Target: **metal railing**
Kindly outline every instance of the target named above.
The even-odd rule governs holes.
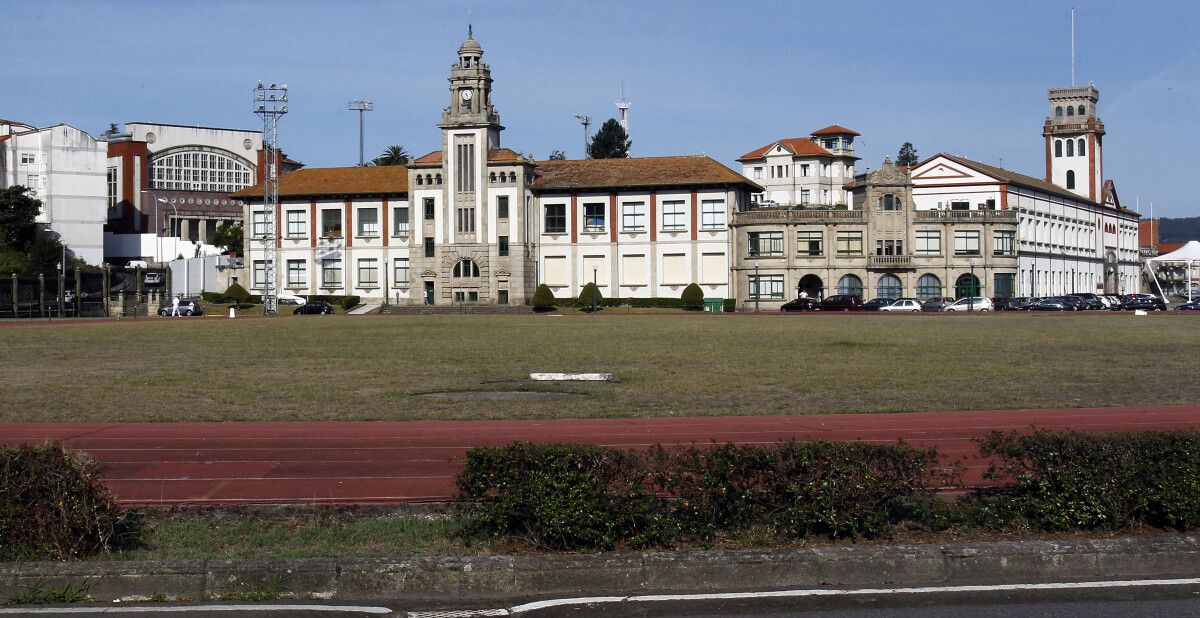
[[[733,224],[764,223],[802,223],[825,222],[865,222],[865,214],[862,210],[822,209],[758,209],[733,213]]]
[[[975,222],[986,223],[990,222],[1003,223],[1016,223],[1018,219],[1017,212],[1013,210],[919,210],[914,212],[914,220],[923,222],[938,221],[949,223],[962,222]]]

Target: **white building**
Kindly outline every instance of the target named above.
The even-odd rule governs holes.
[[[851,197],[845,185],[855,178],[855,164],[858,159],[854,154],[853,140],[861,134],[839,125],[833,125],[813,132],[808,138],[789,138],[781,139],[744,154],[737,160],[743,164],[742,174],[765,189],[751,196],[752,201],[770,206],[849,206]]]
[[[59,236],[60,241],[77,257],[90,264],[99,265],[104,261],[103,226],[105,222],[106,143],[95,139],[86,132],[64,124],[41,128],[21,123],[0,119],[0,187],[19,185],[30,187],[32,196],[42,201],[42,209],[37,221]]]

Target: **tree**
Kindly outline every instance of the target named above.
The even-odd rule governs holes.
[[[28,188],[19,185],[0,190],[0,261],[13,271],[32,276],[39,274],[54,276],[63,257],[64,247],[56,233],[40,228],[36,220],[42,205],[41,201],[28,195]],[[66,268],[80,267],[81,261],[68,253]]]
[[[565,153],[562,149],[557,149],[549,153],[548,160],[564,160],[567,158]]]
[[[589,155],[594,159],[621,158],[629,158],[629,149],[632,143],[624,129],[616,119],[611,118],[603,124],[594,137],[589,148]]]
[[[696,311],[704,309],[704,298],[702,289],[696,283],[692,283],[685,287],[681,295],[682,306],[685,310]]]
[[[216,230],[210,241],[212,245],[223,248],[225,253],[235,252],[239,252],[243,249],[244,235],[244,230],[242,222],[227,222],[220,225]]]
[[[897,159],[896,164],[900,166],[915,166],[919,161],[918,154],[915,148],[911,142],[906,142],[900,147]]]
[[[392,145],[387,147],[383,153],[371,161],[371,165],[378,166],[386,166],[405,165],[409,163],[411,158],[409,154],[403,146],[396,145]]]
[[[590,312],[594,305],[598,310],[602,296],[597,286],[592,282],[588,282],[583,288],[578,298],[579,308],[584,311]]]
[[[533,303],[534,311],[541,312],[547,312],[555,309],[555,298],[551,289],[545,284],[540,284],[536,290],[533,299]]]

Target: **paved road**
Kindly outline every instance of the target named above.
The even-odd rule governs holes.
[[[978,459],[972,439],[993,430],[1028,430],[1031,426],[1101,432],[1158,428],[1200,428],[1200,405],[1162,407],[787,416],[527,421],[471,421],[254,423],[0,424],[0,443],[57,441],[89,453],[104,464],[107,481],[122,503],[130,505],[273,503],[393,503],[443,501],[454,494],[453,478],[467,449],[477,445],[502,445],[517,441],[572,441],[639,449],[655,444],[706,444],[713,441],[758,444],[790,438],[892,442],[900,438],[919,446],[936,446],[947,462],[960,461],[966,465],[965,485],[981,484],[986,462]]]

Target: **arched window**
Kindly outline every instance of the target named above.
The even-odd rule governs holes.
[[[1073,170],[1068,170],[1066,176],[1066,188],[1071,190],[1075,189],[1075,174]]]
[[[975,275],[968,273],[964,273],[958,277],[955,288],[956,298],[972,297],[976,297],[980,296],[980,284],[979,280]]]
[[[1068,139],[1066,142],[1066,156],[1070,157],[1074,156],[1074,140]]]
[[[433,183],[433,179],[432,175],[427,174],[425,177],[425,184],[430,185],[434,184]]]
[[[941,297],[942,293],[942,289],[940,279],[936,276],[932,274],[925,274],[920,277],[917,282],[916,293],[919,299],[924,300]]]
[[[897,299],[902,296],[902,283],[899,278],[891,274],[885,274],[878,281],[876,294],[878,298],[890,298]]]
[[[491,172],[489,176],[489,179],[491,183],[496,183],[497,181],[497,177],[495,172]],[[503,180],[503,174],[501,174],[501,180]]]
[[[437,185],[439,185],[443,184],[443,180],[441,175],[440,173],[435,176],[435,181]]]
[[[896,210],[900,210],[900,200],[890,193],[882,196],[880,199],[881,208],[886,211]]]
[[[422,185],[423,183],[423,178],[420,174],[416,175],[416,184],[418,185]]]
[[[1055,109],[1055,117],[1059,117],[1063,116],[1063,107],[1058,105]]]
[[[515,183],[517,179],[516,177],[516,173],[514,172],[510,172],[509,175],[509,182],[511,182]]]
[[[1073,116],[1074,114],[1074,108],[1071,106],[1067,106],[1066,111],[1066,115],[1069,116]]]
[[[849,274],[839,278],[837,289],[839,295],[849,295],[861,297],[863,288],[861,279],[855,275]]]
[[[1078,108],[1078,115],[1082,116],[1085,115],[1085,106],[1083,105],[1079,105]]]
[[[254,183],[254,170],[248,163],[222,151],[192,147],[187,150],[169,151],[156,156],[151,162],[151,187],[157,189],[217,192],[224,193],[231,193],[248,187]]]
[[[480,274],[478,266],[472,259],[462,259],[453,266],[452,276],[456,278],[473,277],[479,277]]]
[[[1078,138],[1078,154],[1083,157],[1086,153],[1085,144],[1085,140],[1082,138]]]
[[[1054,146],[1055,153],[1055,157],[1062,157],[1062,140],[1055,140],[1055,148]]]

